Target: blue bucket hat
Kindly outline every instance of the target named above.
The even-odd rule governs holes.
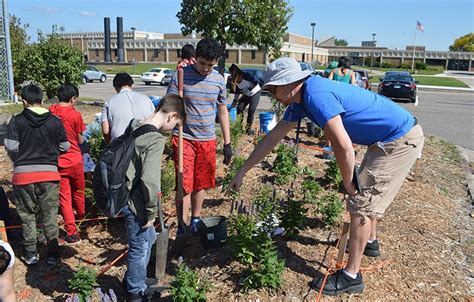
[[[292,58],[280,58],[267,65],[264,75],[264,84],[263,89],[266,86],[278,86],[285,85],[296,82],[307,77],[313,73],[309,70],[302,71],[300,64],[296,60]]]

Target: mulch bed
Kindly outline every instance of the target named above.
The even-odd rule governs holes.
[[[451,146],[435,137],[427,137],[423,157],[419,162],[415,181],[406,181],[396,199],[378,225],[378,238],[381,244],[382,256],[376,259],[364,257],[362,261],[366,289],[364,294],[327,299],[332,300],[459,300],[471,297],[469,280],[472,250],[472,221],[469,215],[465,178],[455,152]],[[308,288],[308,282],[325,272],[328,266],[334,265],[336,254],[336,243],[341,227],[323,228],[319,220],[309,211],[306,227],[295,240],[289,241],[282,237],[276,238],[279,254],[286,262],[282,287],[278,290],[261,289],[242,292],[239,283],[244,267],[232,257],[229,246],[213,250],[205,250],[201,246],[198,238],[192,238],[184,254],[185,263],[211,282],[213,286],[207,296],[209,301],[314,301],[318,294]],[[31,301],[40,301],[48,299],[63,301],[68,292],[67,280],[72,277],[78,265],[86,265],[98,271],[122,252],[126,247],[126,236],[122,221],[118,220],[91,222],[82,230],[82,244],[64,247],[63,260],[58,266],[50,267],[43,262],[28,269],[20,260],[15,264],[15,284],[18,300]],[[270,179],[267,164],[273,162],[275,155],[271,154],[260,164],[249,172],[245,180],[240,198],[248,203],[263,184]],[[202,216],[224,215],[229,216],[232,202],[222,192],[222,187],[207,192]],[[113,288],[120,300],[124,299],[121,281],[126,269],[126,261],[120,261],[97,280],[103,290]],[[317,171],[318,176],[323,176],[327,160],[322,159],[321,153],[309,148],[300,148],[298,166],[308,166]],[[2,147],[0,151],[0,180],[6,191],[11,192],[11,163]],[[240,140],[239,150],[248,155],[253,148],[253,138],[245,135]],[[94,113],[100,111],[100,107],[80,106],[86,122],[92,122]],[[17,255],[21,255],[21,244],[18,231],[12,231],[11,242]],[[176,266],[176,259],[169,262],[164,283],[172,282]],[[319,143],[318,139],[302,135],[302,143],[314,147]],[[173,216],[169,220],[172,246],[177,221]],[[173,201],[169,197],[164,203],[165,212],[173,212]],[[218,164],[217,178],[225,176],[225,166]],[[165,290],[162,295],[165,300],[171,300],[169,291]],[[362,158],[364,149],[359,147],[358,161]],[[39,253],[44,256],[44,246]],[[222,163],[222,154],[217,159]]]

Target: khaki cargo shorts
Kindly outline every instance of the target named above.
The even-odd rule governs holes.
[[[400,138],[392,142],[384,143],[379,142],[369,146],[359,170],[360,177],[360,181],[362,192],[347,199],[347,210],[351,213],[359,214],[365,217],[370,216],[382,217],[385,211],[394,199],[414,163],[421,155],[424,142],[424,138],[423,131],[420,125],[415,125],[409,132]]]

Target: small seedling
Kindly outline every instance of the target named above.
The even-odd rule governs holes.
[[[105,146],[106,145],[101,132],[100,129],[95,129],[95,128],[91,130],[91,135],[87,143],[88,143],[89,147],[89,154],[95,163],[96,162],[97,162]]]
[[[229,220],[229,241],[234,255],[238,261],[245,265],[251,265],[257,260],[258,246],[257,241],[258,234],[258,230],[255,217],[251,215],[241,214],[236,214],[238,215],[231,216]]]
[[[227,172],[222,182],[222,185],[223,189],[227,189],[231,181],[238,171],[243,165],[246,159],[240,156],[235,156],[232,160],[230,164],[227,168]],[[232,199],[232,200],[236,200],[237,196],[238,196],[238,192],[233,191],[229,191],[229,194]]]
[[[210,283],[206,280],[199,277],[198,273],[189,269],[182,261],[182,257],[180,259],[176,273],[175,280],[171,282],[171,287],[172,297],[173,301],[180,301],[178,302],[187,301],[206,301],[206,294],[210,287]]]
[[[316,204],[317,204],[317,195],[322,192],[322,188],[318,181],[314,180],[316,179],[312,177],[307,177],[303,180],[301,188],[303,197],[303,198],[307,203]]]
[[[73,278],[68,280],[68,284],[69,288],[77,294],[80,302],[86,301],[87,298],[90,297],[93,290],[98,285],[96,281],[96,272],[92,269],[88,267],[84,266],[80,266],[75,274]]]
[[[236,150],[240,137],[243,135],[244,131],[242,119],[242,115],[239,115],[234,122],[231,123],[230,132],[231,140],[231,144],[234,149],[235,150]]]

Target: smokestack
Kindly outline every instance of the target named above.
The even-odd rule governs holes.
[[[123,32],[123,18],[121,17],[117,17],[117,50],[118,62],[124,62],[124,51]]]
[[[110,31],[110,18],[106,17],[104,19],[104,62],[106,63],[110,63],[111,61],[111,50]]]

